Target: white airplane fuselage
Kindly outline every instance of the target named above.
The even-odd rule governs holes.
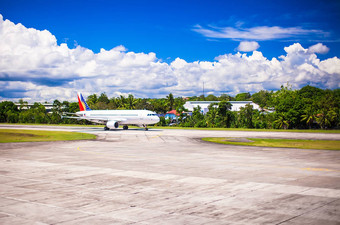
[[[80,111],[76,113],[79,118],[88,120],[92,122],[104,124],[109,128],[116,128],[120,125],[131,125],[144,126],[152,124],[158,123],[160,119],[159,118],[156,113],[148,110],[92,110],[88,111]]]

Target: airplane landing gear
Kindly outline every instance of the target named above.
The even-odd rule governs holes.
[[[145,131],[148,131],[147,125],[143,125]]]
[[[110,130],[110,127],[109,129],[106,125],[104,128],[105,131]]]
[[[126,126],[125,124],[123,127],[123,130],[127,130],[128,128],[127,124]]]

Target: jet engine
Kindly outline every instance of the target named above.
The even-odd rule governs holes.
[[[106,125],[107,127],[111,129],[116,128],[120,127],[119,126],[119,123],[116,121],[108,121]]]

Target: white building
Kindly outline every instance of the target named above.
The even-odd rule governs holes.
[[[201,111],[204,114],[208,112],[208,106],[212,103],[217,103],[217,104],[221,101],[188,101],[184,104],[184,108],[188,109],[188,111],[193,112],[194,110],[195,107],[196,109],[199,105],[201,109]],[[240,111],[241,106],[242,107],[244,107],[248,104],[252,105],[253,107],[253,109],[260,109],[259,105],[256,104],[251,101],[228,101],[230,102],[232,106],[231,111]]]
[[[37,102],[41,104],[45,107],[45,108],[47,112],[51,112],[53,107],[53,103],[43,103]],[[34,104],[35,103],[24,103],[24,104],[22,109],[26,110],[31,108]],[[19,103],[14,103],[18,108],[22,105]]]

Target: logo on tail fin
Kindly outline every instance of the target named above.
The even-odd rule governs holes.
[[[91,110],[87,104],[81,93],[78,92],[77,96],[78,98],[79,105],[80,111],[87,111]]]

